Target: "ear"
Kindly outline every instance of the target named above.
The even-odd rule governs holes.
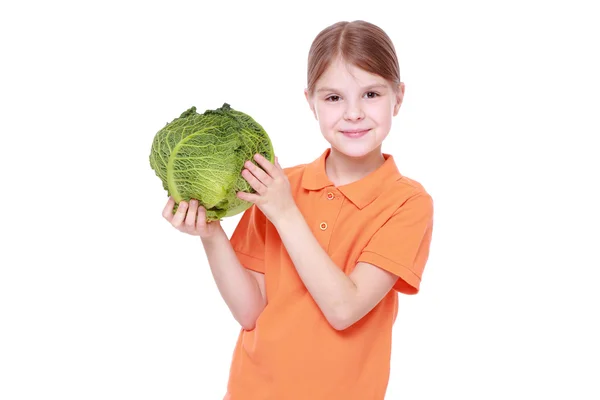
[[[398,91],[396,94],[395,98],[395,102],[393,116],[396,116],[398,113],[402,103],[405,91],[405,83],[401,82],[398,87]]]
[[[313,99],[309,96],[308,89],[305,89],[304,91],[305,97],[314,116],[317,121],[318,119],[315,109]]]

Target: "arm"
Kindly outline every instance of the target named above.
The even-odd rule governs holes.
[[[264,275],[247,269],[241,265],[225,232],[220,228],[215,234],[207,238],[202,238],[202,243],[205,250],[212,273],[220,293],[235,318],[246,331],[254,328],[256,320],[266,305]]]
[[[315,238],[300,212],[296,211],[275,225],[283,243],[301,278],[306,287],[330,324],[337,330],[342,330],[352,325],[373,309],[392,288],[399,277],[368,263],[359,262],[349,277],[337,267]]]
[[[319,244],[306,223],[291,194],[289,182],[277,159],[273,164],[257,153],[254,158],[263,169],[259,168],[249,161],[245,162],[242,175],[254,189],[256,193],[238,192],[237,196],[242,199],[254,203],[274,225],[302,281],[332,327],[339,330],[349,327],[369,312],[392,288],[399,277],[365,262],[358,263],[355,269],[349,277],[336,266]]]
[[[181,231],[201,238],[215,282],[222,296],[236,320],[247,330],[253,329],[256,320],[266,304],[265,285],[264,275],[247,269],[241,265],[237,256],[219,221],[215,221],[211,223],[206,223],[206,212],[204,207],[200,207],[197,200],[193,198],[189,203],[182,200],[174,216],[173,209],[175,202],[171,195],[163,211],[163,217],[176,228]]]

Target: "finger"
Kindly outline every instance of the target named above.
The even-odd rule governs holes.
[[[163,217],[169,221],[171,221],[173,217],[173,209],[175,202],[172,196],[170,196],[163,210],[162,215]]]
[[[187,202],[183,201],[179,203],[179,205],[177,211],[173,217],[172,221],[171,222],[174,227],[179,228],[182,223],[184,220],[188,206]]]
[[[185,220],[185,224],[188,229],[193,230],[195,229],[196,225],[196,219],[198,207],[198,201],[195,199],[191,199],[189,205],[187,213]]]
[[[245,169],[242,171],[242,175],[244,178],[256,192],[260,194],[264,194],[266,190],[266,186],[253,175],[249,170]]]
[[[272,181],[272,177],[269,176],[264,170],[257,166],[249,160],[245,162],[244,166],[262,183],[266,186],[268,186]]]
[[[282,169],[281,165],[279,164],[278,159],[279,158],[275,157],[275,165],[280,169]]]
[[[273,178],[275,178],[277,174],[277,170],[273,164],[267,159],[260,154],[259,155],[258,153],[254,155],[254,158],[267,174]]]
[[[199,230],[205,229],[206,225],[206,211],[204,207],[200,206],[199,205],[198,209],[196,225],[196,229]]]
[[[236,194],[238,198],[249,202],[254,204],[255,203],[260,199],[260,196],[255,194],[244,192],[237,192]]]

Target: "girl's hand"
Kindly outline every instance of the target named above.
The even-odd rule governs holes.
[[[242,170],[242,176],[257,193],[238,192],[237,195],[240,199],[248,201],[256,205],[271,222],[275,225],[287,215],[297,209],[296,204],[291,193],[289,181],[282,168],[279,164],[276,157],[274,165],[260,154],[256,154],[254,158],[263,169],[259,168],[250,161],[246,161],[244,165],[246,169]]]
[[[165,219],[170,222],[172,226],[182,232],[203,238],[207,238],[213,235],[217,230],[221,228],[220,221],[212,221],[209,223],[206,222],[206,212],[204,207],[198,205],[198,201],[193,199],[188,203],[183,201],[179,203],[177,211],[173,215],[173,208],[175,204],[174,198],[170,197],[164,209],[162,214]]]

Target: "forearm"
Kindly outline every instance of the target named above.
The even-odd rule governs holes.
[[[357,297],[357,288],[353,281],[339,268],[335,264],[314,236],[299,210],[277,223],[276,227],[283,243],[299,275],[307,289],[327,319],[334,328],[341,329],[349,318]]]
[[[205,250],[212,273],[220,293],[236,320],[241,324],[244,329],[253,329],[256,320],[264,308],[265,303],[256,279],[240,263],[225,232],[221,229],[211,237],[202,239],[202,243]]]

